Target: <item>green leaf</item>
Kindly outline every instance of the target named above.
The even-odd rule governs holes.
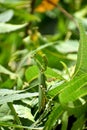
[[[55,124],[56,120],[58,120],[58,118],[62,115],[63,111],[61,105],[59,104],[55,104],[55,107],[54,105],[52,112],[51,110],[51,114],[50,114],[48,119],[45,125],[45,126],[44,130],[51,130],[52,129],[54,124]]]
[[[63,61],[67,62],[67,58],[66,55],[64,55],[60,53],[55,49],[53,48],[55,47],[50,47],[48,48],[43,50],[43,51],[46,55],[46,56],[48,59],[48,66],[52,68],[62,69],[62,67],[60,61],[61,61],[65,62]]]
[[[75,92],[73,92],[73,94],[67,96],[69,96],[67,102],[72,101],[74,101],[80,98],[85,96],[86,94],[87,96],[87,89],[86,88],[82,88],[80,89]],[[83,86],[80,87],[84,87],[85,83]],[[86,82],[86,84],[87,84],[87,83]]]
[[[5,82],[0,84],[0,88],[9,89],[13,88],[15,81],[15,80],[8,78]]]
[[[64,99],[63,100],[67,97],[70,95],[68,94],[71,94],[75,91],[79,89],[81,88],[79,87],[83,87],[87,82],[87,74],[85,74],[78,77],[75,77],[70,81],[64,83],[59,86],[56,87],[52,89],[48,92],[48,95],[52,97],[55,97],[57,94],[62,93],[62,95]],[[64,97],[63,95],[64,93]],[[68,91],[67,92],[67,90],[68,90]],[[74,95],[73,94],[73,96],[74,96]]]
[[[35,21],[33,22],[37,21],[40,22],[40,18],[35,15],[31,14],[27,12],[25,11],[27,10],[18,10],[20,11],[15,11],[15,14],[18,18],[20,16],[21,19],[26,22]]]
[[[84,73],[87,73],[87,37],[83,26],[81,22],[79,22],[80,34],[80,43],[78,52],[77,61],[75,72],[75,76],[80,75]]]
[[[21,91],[16,90],[18,91],[14,90],[4,89],[0,89],[0,96],[8,95],[13,94],[24,92],[24,90],[19,90]]]
[[[67,103],[71,101],[75,101],[75,100],[80,98],[81,97],[86,95],[87,94],[87,90],[86,87],[84,87],[87,83],[87,74],[84,74],[82,75],[72,79],[69,83],[68,81],[67,87],[66,85],[60,94],[59,97],[60,101],[62,104]]]
[[[9,109],[9,108],[7,104],[2,104],[4,105],[0,105],[0,121],[6,121],[13,120],[13,116],[11,114],[10,116]]]
[[[38,76],[39,71],[37,66],[35,65],[36,66],[32,66],[27,69],[25,73],[26,80],[30,82],[37,78]]]
[[[66,82],[60,85],[54,87],[56,88],[54,88],[50,90],[49,90],[47,94],[51,97],[54,97],[58,94],[67,86],[68,86],[68,82]]]
[[[14,13],[13,10],[8,10],[0,14],[0,22],[7,22],[12,18]]]
[[[68,122],[68,113],[66,112],[65,111],[62,117],[62,126],[61,130],[67,130]]]
[[[26,70],[25,74],[26,80],[29,82],[33,81],[34,79],[38,78],[39,70],[37,66],[35,65],[30,67]],[[46,72],[45,70],[45,75],[49,78],[58,79],[62,79],[62,76],[56,72],[56,71],[49,67],[48,66]]]
[[[5,115],[5,113],[3,117],[0,117],[0,121],[10,121],[14,119],[12,115]]]
[[[0,99],[0,104],[2,104],[15,101],[17,100],[21,100],[22,99],[34,97],[38,96],[38,95],[37,91],[36,93],[28,93],[14,94],[10,94],[5,96],[1,96]]]
[[[47,70],[45,72],[46,76],[50,78],[59,79],[63,79],[61,75],[56,71],[53,69],[49,67],[47,67]]]
[[[32,114],[31,115],[31,111],[30,108],[22,106],[23,105],[14,105],[14,107],[16,111],[17,112],[19,117],[28,119],[34,122],[34,118]]]
[[[24,28],[27,24],[16,25],[5,23],[0,23],[0,33],[5,33],[15,31],[19,29]]]
[[[66,54],[66,53],[70,53],[77,52],[78,48],[78,44],[79,45],[77,40],[68,40],[64,41],[60,41],[60,43],[54,46],[58,51],[58,52]]]

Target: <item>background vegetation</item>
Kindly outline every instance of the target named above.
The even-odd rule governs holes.
[[[87,29],[87,2],[80,0],[62,0],[58,1],[54,0],[54,3],[50,3],[49,0],[46,0],[46,4],[42,6],[43,0],[0,0],[0,130],[57,130],[55,129],[64,130],[87,130],[86,122],[87,124],[87,61],[87,37],[86,33]],[[43,12],[37,7],[41,6],[44,10]],[[53,6],[51,10],[49,4]],[[47,6],[47,8],[44,7]]]

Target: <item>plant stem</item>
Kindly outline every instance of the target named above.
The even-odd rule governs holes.
[[[16,112],[12,103],[10,102],[8,102],[8,105],[10,109],[12,114],[13,114],[15,121],[18,125],[22,125],[20,120]],[[20,130],[23,130],[23,128],[20,128]]]

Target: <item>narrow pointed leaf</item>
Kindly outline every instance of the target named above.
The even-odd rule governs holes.
[[[77,61],[75,72],[75,75],[80,75],[84,73],[87,73],[87,37],[83,26],[81,22],[79,23],[80,33],[80,43],[78,52]]]
[[[68,113],[66,111],[63,115],[62,120],[62,126],[61,130],[67,130],[68,122]]]
[[[36,93],[28,93],[14,94],[10,94],[5,96],[1,96],[0,99],[0,104],[2,104],[15,101],[17,100],[26,99],[24,98],[29,98],[33,97],[38,96],[38,95],[37,91]]]
[[[0,89],[0,96],[8,95],[13,94],[15,94],[20,93],[25,91],[23,90],[16,90],[18,91],[14,90],[4,89]]]
[[[5,33],[14,31],[25,27],[27,24],[16,25],[5,23],[0,23],[0,33]]]

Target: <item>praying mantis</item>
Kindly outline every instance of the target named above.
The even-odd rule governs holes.
[[[38,106],[39,112],[42,112],[45,108],[47,98],[46,95],[47,86],[46,85],[46,77],[44,73],[45,73],[47,66],[47,59],[45,55],[42,55],[42,63],[40,63],[40,61],[36,59],[35,60],[39,70],[39,74],[38,78],[39,82],[39,99],[38,97],[39,101],[39,105]]]

